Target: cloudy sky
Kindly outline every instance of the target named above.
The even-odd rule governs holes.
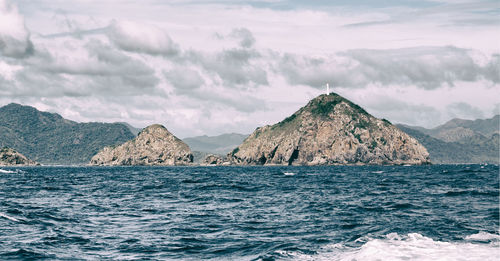
[[[153,123],[162,123],[177,136],[213,135],[230,132],[250,133],[258,126],[275,123],[292,113],[325,90],[327,81],[334,91],[357,103],[374,115],[394,122],[433,127],[455,117],[471,119],[490,117],[500,111],[500,2],[476,0],[397,0],[375,1],[368,0],[316,1],[281,0],[140,0],[0,0],[0,106],[13,102],[34,106],[41,110],[56,112],[66,118],[78,121],[127,122],[137,127],[144,127]]]

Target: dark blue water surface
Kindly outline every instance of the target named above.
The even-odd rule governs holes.
[[[140,260],[164,260],[177,259],[200,260],[277,260],[281,259],[302,260],[433,260],[438,259],[461,260],[499,260],[499,167],[495,165],[435,165],[431,166],[340,166],[318,167],[54,167],[0,168],[0,260],[44,259],[69,260]]]

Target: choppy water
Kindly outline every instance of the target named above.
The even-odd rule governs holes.
[[[14,259],[101,260],[111,259],[134,260],[165,260],[176,259],[199,260],[493,260],[500,260],[499,211],[499,167],[494,165],[438,165],[409,167],[180,167],[60,167],[2,168],[0,172],[0,260]]]

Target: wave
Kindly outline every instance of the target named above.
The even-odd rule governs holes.
[[[453,242],[449,242],[437,241],[417,233],[413,233],[403,236],[393,233],[387,235],[381,239],[370,239],[360,247],[356,248],[348,247],[342,244],[333,244],[322,248],[319,253],[312,255],[297,252],[281,251],[278,253],[281,258],[287,260],[324,260],[347,261],[396,260],[415,260],[420,261],[443,260],[465,260],[496,261],[500,259],[500,236],[483,232],[465,237],[465,241]]]
[[[8,170],[0,169],[0,173],[7,174],[21,173],[22,174],[27,173],[24,171],[19,169],[13,170]]]
[[[465,237],[465,240],[469,240],[485,242],[500,242],[500,235],[491,234],[486,232],[479,232],[479,233],[471,235]]]
[[[2,217],[15,222],[19,222],[19,220],[13,217],[7,215],[0,212],[0,217]]]

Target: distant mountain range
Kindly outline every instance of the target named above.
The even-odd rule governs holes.
[[[193,151],[197,151],[210,153],[224,155],[228,153],[242,143],[244,139],[248,137],[248,135],[232,133],[215,136],[201,136],[185,138],[183,140]]]
[[[201,136],[185,138],[182,140],[190,147],[193,152],[195,162],[200,163],[208,154],[225,155],[241,144],[249,135],[240,134],[234,133],[229,133],[216,136]]]
[[[8,147],[16,150],[30,159],[43,164],[84,164],[88,163],[92,156],[105,146],[115,145],[120,144],[133,138],[134,136],[127,126],[119,123],[79,123],[65,119],[56,113],[41,112],[35,108],[12,103],[0,108],[0,147]]]
[[[500,160],[500,115],[497,115],[492,118],[488,119],[469,120],[457,119],[453,119],[439,126],[432,129],[428,129],[421,127],[402,125],[397,125],[399,128],[415,138],[428,149],[432,163],[493,163],[498,164]]]

